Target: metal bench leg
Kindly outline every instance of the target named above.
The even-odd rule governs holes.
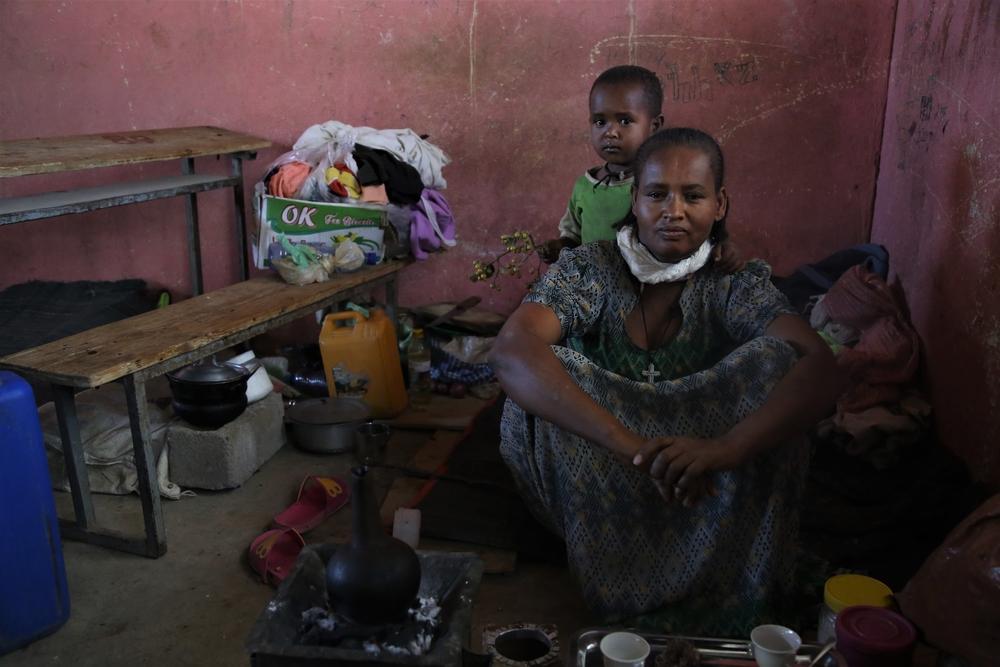
[[[200,241],[199,223],[196,193],[190,193],[185,198],[188,239],[189,258],[193,295],[199,295],[203,293],[203,280]],[[194,158],[183,158],[182,163],[182,174],[195,174]]]
[[[166,535],[162,513],[158,483],[150,440],[145,381],[136,381],[135,377],[130,375],[122,379],[128,406],[138,480],[138,489],[142,503],[146,537],[145,544],[145,555],[155,558],[166,553]]]
[[[76,526],[84,531],[95,523],[95,517],[83,449],[81,441],[74,397],[75,389],[66,386],[53,385],[54,398],[67,473],[70,484],[74,509]]]
[[[244,191],[243,183],[242,154],[232,155],[231,161],[232,165],[232,176],[236,179],[236,183],[233,187],[235,208],[236,228],[239,258],[239,263],[241,280],[247,280],[249,276],[247,254],[247,242],[245,224]]]
[[[166,552],[164,529],[160,509],[158,487],[152,496],[150,482],[156,479],[150,472],[151,457],[148,434],[148,420],[145,410],[145,386],[141,385],[137,393],[127,380],[125,387],[133,433],[133,442],[146,527],[146,539],[138,541],[116,531],[100,528],[97,524],[80,435],[73,388],[53,384],[54,397],[67,471],[72,493],[75,517],[73,521],[60,519],[60,531],[64,539],[75,540],[144,556],[157,557]],[[133,410],[133,404],[138,405],[137,396],[141,398],[142,410]]]

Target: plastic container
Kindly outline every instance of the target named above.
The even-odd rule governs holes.
[[[348,311],[328,315],[324,320],[319,339],[320,349],[330,396],[359,397],[370,406],[374,417],[387,418],[396,416],[406,408],[408,400],[403,381],[396,336],[392,322],[381,309],[373,308],[368,319],[356,312]]]
[[[411,404],[421,404],[429,402],[432,394],[433,382],[431,378],[431,350],[425,338],[423,329],[417,328],[413,330],[410,345],[407,353],[409,376],[409,393]]]
[[[853,606],[840,611],[836,623],[836,647],[838,652],[846,661],[849,667],[909,667],[912,663],[912,658],[917,636],[914,626],[903,616],[889,609],[870,606]]]
[[[59,629],[69,617],[70,605],[57,516],[55,509],[52,488],[36,406],[30,384],[9,371],[0,371],[0,536],[0,561],[6,573],[0,589],[0,656]]]
[[[847,607],[863,605],[888,609],[892,603],[892,591],[886,584],[874,578],[855,574],[846,574],[830,577],[826,582],[824,588],[824,604],[821,608],[819,615],[817,639],[821,644],[834,640],[837,615]]]

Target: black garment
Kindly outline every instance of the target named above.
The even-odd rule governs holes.
[[[358,165],[357,179],[362,186],[384,184],[389,202],[400,205],[414,204],[419,201],[424,186],[419,173],[415,168],[386,151],[356,144],[352,153]]]
[[[874,244],[862,244],[835,252],[817,263],[800,266],[790,277],[772,276],[772,282],[788,299],[798,313],[804,313],[811,298],[827,292],[842,274],[854,265],[863,264],[871,271],[878,274],[883,280],[887,279],[889,263],[888,251],[883,246]]]
[[[13,285],[0,292],[0,356],[11,354],[105,324],[130,317],[152,309],[155,304],[155,297],[146,294],[146,283],[138,278],[115,281],[87,281],[65,282],[35,281]]]

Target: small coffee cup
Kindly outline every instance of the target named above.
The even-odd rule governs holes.
[[[752,654],[759,667],[789,667],[795,664],[795,656],[802,643],[800,636],[792,630],[783,626],[770,624],[755,627],[750,634]]]
[[[650,652],[649,643],[642,637],[632,632],[621,631],[609,633],[600,642],[599,647],[603,657],[604,667],[642,667]]]

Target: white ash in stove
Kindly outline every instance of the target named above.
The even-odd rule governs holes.
[[[441,610],[433,596],[427,597],[418,597],[419,607],[410,610],[410,614],[416,621],[429,623],[431,628],[436,627],[440,621],[439,617]]]
[[[338,615],[323,607],[313,607],[303,612],[299,631],[301,643],[305,644],[363,649],[368,654],[376,656],[383,652],[392,655],[422,656],[429,651],[435,637],[435,630],[440,624],[441,609],[435,597],[419,597],[417,603],[408,610],[408,619],[402,623],[379,626],[360,625]]]
[[[333,631],[336,627],[337,623],[335,617],[326,609],[319,607],[313,607],[302,613],[302,619],[304,626],[314,625],[325,631]]]

